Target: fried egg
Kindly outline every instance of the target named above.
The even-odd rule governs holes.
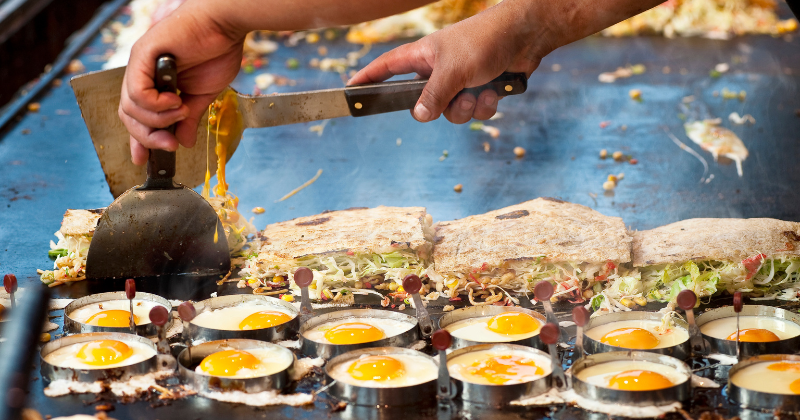
[[[364,355],[354,360],[338,364],[330,369],[329,373],[333,379],[352,385],[373,388],[385,388],[411,386],[436,380],[438,376],[438,368],[431,358],[421,355],[399,354],[387,354],[385,355]]]
[[[662,322],[654,320],[626,320],[622,321],[611,322],[594,327],[586,331],[586,335],[590,338],[608,345],[629,349],[652,349],[672,347],[681,344],[689,339],[688,331],[679,326],[674,325],[667,329],[662,329]]]
[[[657,363],[645,361],[622,360],[603,363],[588,367],[577,373],[577,378],[585,382],[599,387],[631,391],[647,391],[667,388],[682,383],[689,379],[686,375],[669,366]]]
[[[74,310],[68,316],[74,320],[86,324],[104,327],[130,327],[130,305],[128,300],[111,300],[84,306]],[[136,325],[150,324],[149,314],[152,309],[157,306],[164,306],[155,302],[135,299],[133,312]]]
[[[292,320],[296,316],[287,310],[276,305],[271,305],[260,302],[246,302],[239,305],[203,312],[197,315],[191,322],[198,326],[211,329],[232,331],[249,330],[268,328],[283,324]]]
[[[484,343],[511,342],[525,339],[538,335],[543,323],[538,319],[526,313],[509,311],[493,316],[479,317],[466,319],[455,322],[445,328],[453,337]]]
[[[399,335],[415,327],[415,325],[407,322],[383,318],[350,317],[324,323],[303,333],[305,338],[315,342],[342,345],[356,344],[372,342]]]
[[[741,334],[740,341],[759,342],[768,342],[788,339],[800,335],[800,326],[794,323],[780,318],[764,316],[739,316],[739,326]],[[736,340],[736,316],[717,319],[710,321],[700,326],[701,333],[719,339]]]
[[[206,356],[196,368],[195,372],[200,374],[230,378],[250,378],[266,376],[279,372],[289,367],[293,362],[293,358],[290,352],[282,351],[282,348],[269,348],[229,349],[219,351]]]
[[[800,395],[800,362],[782,361],[777,361],[767,362],[765,361],[747,366],[735,373],[731,378],[731,382],[736,386],[754,391],[774,394],[793,395]]]
[[[132,365],[148,359],[156,355],[156,350],[141,342],[104,339],[73,344],[60,348],[45,356],[44,360],[52,365],[64,368],[83,369],[105,369]]]
[[[533,381],[546,375],[551,372],[551,362],[550,358],[534,353],[519,350],[499,349],[495,350],[491,349],[464,353],[447,361],[448,369],[452,377],[467,382],[484,385],[509,385]]]

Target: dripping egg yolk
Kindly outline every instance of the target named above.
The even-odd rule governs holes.
[[[503,355],[499,356],[494,356],[484,360],[480,360],[472,364],[468,369],[469,374],[477,375],[482,377],[492,384],[501,385],[511,380],[543,374],[543,369],[537,366],[533,360],[521,356],[509,355]]]
[[[401,377],[404,373],[404,368],[402,363],[397,359],[387,356],[375,355],[377,356],[370,356],[359,359],[352,363],[348,369],[348,372],[354,379],[366,381],[372,380],[375,381],[386,381],[395,379]]]
[[[291,317],[284,313],[276,311],[269,311],[265,310],[265,311],[256,312],[246,317],[239,325],[239,330],[251,330],[267,328],[285,323],[291,320]]]
[[[77,358],[82,360],[86,364],[94,366],[105,366],[115,364],[123,361],[128,358],[133,354],[133,350],[126,344],[120,341],[114,340],[99,340],[92,341],[82,346],[76,354]]]
[[[248,352],[240,350],[226,350],[214,353],[204,358],[200,364],[200,369],[207,374],[214,376],[234,376],[242,369],[247,369],[254,370],[258,368],[260,364],[260,360],[252,354]]]
[[[739,337],[739,341],[744,342],[768,342],[779,341],[780,339],[776,334],[766,329],[753,328],[751,329],[742,329],[738,331]],[[735,341],[737,337],[737,333],[735,332],[726,338],[728,340]]]
[[[325,333],[325,337],[330,343],[343,345],[350,344],[356,344],[376,341],[384,338],[384,334],[382,330],[372,325],[357,322],[355,323],[346,323],[338,325],[332,328]]]
[[[656,372],[645,370],[631,370],[616,374],[609,379],[609,387],[614,389],[634,391],[643,391],[656,390],[670,387],[674,385],[668,378]]]
[[[487,324],[488,329],[496,333],[509,335],[514,334],[524,334],[533,332],[539,327],[539,323],[535,318],[528,314],[519,312],[505,312],[492,317]]]
[[[622,328],[611,331],[606,334],[601,338],[601,342],[613,346],[631,349],[651,349],[656,347],[660,341],[654,334],[647,330],[640,328],[633,327],[629,328]]]
[[[130,327],[130,312],[123,310],[104,310],[89,317],[85,322],[86,324],[103,327]],[[134,322],[138,325],[140,321],[139,317],[134,314]]]

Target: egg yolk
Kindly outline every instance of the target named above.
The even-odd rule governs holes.
[[[800,363],[786,362],[779,362],[771,364],[766,368],[775,371],[790,371],[800,373]]]
[[[751,329],[743,329],[739,330],[739,341],[744,342],[768,342],[779,341],[780,339],[776,334],[766,329],[753,328]],[[728,340],[735,341],[736,339],[737,333],[735,332],[726,338]]]
[[[395,379],[403,376],[404,372],[403,363],[393,357],[376,355],[377,356],[370,356],[359,359],[352,363],[348,369],[348,373],[355,379],[360,380],[367,381],[371,380],[376,381],[386,381]]]
[[[247,316],[239,325],[239,330],[251,330],[267,328],[285,323],[291,320],[291,317],[284,313],[276,311],[268,311],[264,310]]]
[[[658,373],[645,370],[631,370],[615,374],[609,381],[609,387],[614,389],[636,391],[641,391],[656,390],[670,387],[674,384],[668,378]]]
[[[509,335],[516,334],[526,334],[534,331],[539,327],[539,323],[535,318],[528,314],[519,312],[505,312],[492,317],[487,324],[488,329],[496,333]]]
[[[94,366],[106,366],[118,363],[124,361],[133,354],[133,350],[126,344],[120,341],[114,340],[99,340],[92,341],[82,346],[76,354],[77,358],[82,360],[86,364]]]
[[[633,327],[629,328],[622,328],[611,331],[606,334],[601,338],[601,342],[613,346],[631,349],[652,349],[656,347],[660,341],[654,334],[647,330],[640,328]]]
[[[357,323],[346,323],[338,325],[332,328],[325,333],[325,337],[330,343],[343,345],[352,344],[356,344],[376,341],[381,339],[385,336],[383,331],[375,326],[364,323]]]
[[[123,310],[105,310],[90,316],[85,322],[86,324],[104,327],[130,327],[130,312]],[[134,322],[138,325],[140,321],[139,317],[134,314]]]
[[[214,376],[234,376],[242,369],[247,369],[254,370],[258,368],[260,364],[260,360],[252,354],[248,352],[240,350],[226,350],[214,353],[204,358],[200,364],[200,369],[207,374]]]
[[[511,355],[502,355],[500,356],[494,356],[487,359],[475,362],[467,370],[469,374],[480,376],[486,379],[491,384],[501,385],[511,380],[543,374],[543,369],[537,366],[534,361],[526,357]]]

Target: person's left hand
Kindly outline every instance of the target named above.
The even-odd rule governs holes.
[[[477,98],[470,93],[458,94],[461,90],[486,84],[505,71],[525,73],[529,77],[538,66],[542,57],[555,48],[544,34],[548,34],[547,27],[540,22],[535,24],[528,21],[531,13],[530,0],[507,0],[477,15],[427,36],[415,42],[401,46],[380,56],[360,71],[349,81],[348,85],[379,82],[400,74],[414,73],[429,80],[411,115],[421,123],[437,119],[443,113],[449,121],[459,124],[468,122],[472,118],[487,120],[497,112],[498,95],[492,90],[485,90]]]

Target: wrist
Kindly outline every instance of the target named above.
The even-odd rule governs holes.
[[[238,13],[248,8],[232,6],[235,1],[227,0],[190,0],[184,6],[190,9],[191,15],[195,17],[199,26],[207,28],[219,34],[233,42],[241,42],[250,31],[255,30],[247,27],[244,20]]]

